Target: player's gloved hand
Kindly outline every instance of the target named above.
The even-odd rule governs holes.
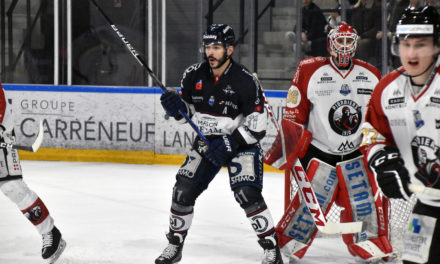
[[[386,146],[385,148],[380,150],[372,156],[368,163],[371,170],[376,172],[378,185],[379,185],[383,193],[389,198],[403,198],[408,200],[412,193],[409,189],[408,185],[410,181],[408,170],[405,168],[404,163],[397,148],[390,146]]]
[[[204,154],[207,159],[212,163],[217,166],[224,166],[228,165],[231,160],[237,153],[237,145],[234,141],[231,136],[227,135],[212,140],[207,151]]]
[[[185,106],[177,91],[173,91],[169,90],[161,95],[160,99],[163,107],[166,112],[169,116],[175,117],[179,117],[180,115],[179,110],[185,111]]]

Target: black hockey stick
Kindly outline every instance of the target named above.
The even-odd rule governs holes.
[[[30,146],[26,146],[8,143],[2,142],[0,144],[0,148],[10,148],[14,149],[27,151],[32,152],[36,152],[39,148],[43,140],[44,131],[43,128],[42,122],[40,122],[39,127],[39,131],[36,139],[32,145]]]
[[[113,23],[110,19],[98,5],[95,0],[90,0],[113,30],[118,37],[128,50],[138,62],[142,66],[146,69],[148,73],[151,77],[159,86],[164,93],[168,90],[167,89],[158,78],[154,73],[147,65],[145,61],[135,49],[133,46],[119,30]],[[180,109],[179,112],[188,122],[196,133],[198,134],[203,141],[209,145],[209,141],[203,134],[197,126],[191,119],[186,112]]]

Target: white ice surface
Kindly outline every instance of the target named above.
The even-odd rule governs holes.
[[[25,182],[43,199],[67,243],[67,247],[57,263],[80,264],[125,264],[152,263],[166,245],[165,233],[168,228],[169,208],[171,204],[171,192],[178,166],[114,164],[106,163],[22,161]],[[201,195],[196,203],[194,219],[184,247],[182,264],[249,264],[261,263],[262,250],[257,243],[257,239],[243,211],[236,202],[230,189],[226,170],[222,170],[213,181],[206,192]],[[13,204],[4,195],[0,193],[0,264],[25,264],[43,263],[40,256],[41,238],[36,230]],[[340,238],[318,238],[300,263],[311,264],[353,263],[354,259],[350,256]],[[278,173],[265,173],[263,194],[276,222],[281,218],[283,207],[283,175]]]

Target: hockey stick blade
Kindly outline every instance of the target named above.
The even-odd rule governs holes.
[[[39,127],[39,131],[37,137],[34,142],[31,146],[26,146],[3,143],[7,145],[5,147],[15,148],[15,149],[27,151],[31,152],[35,152],[38,150],[42,143],[44,135],[44,130],[42,122],[40,120]],[[4,147],[2,146],[1,146],[2,148]]]
[[[352,222],[346,223],[330,222],[326,222],[325,226],[319,231],[326,234],[342,234],[357,233],[361,231],[362,229],[362,222]]]
[[[409,190],[417,194],[423,194],[421,195],[431,196],[440,197],[440,189],[436,189],[422,185],[414,184],[409,184]]]
[[[328,222],[325,217],[311,184],[311,183],[299,160],[300,159],[296,159],[293,167],[291,170],[298,185],[298,190],[307,206],[312,217],[319,231],[326,234],[338,234],[357,233],[362,230],[362,222],[339,223],[333,222]]]

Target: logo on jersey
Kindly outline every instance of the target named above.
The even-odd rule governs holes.
[[[318,84],[323,83],[335,83],[336,81],[335,82],[331,76],[328,76],[330,75],[326,72],[325,71],[322,77],[320,77],[320,81],[318,81]]]
[[[344,152],[345,151],[351,150],[355,148],[355,145],[350,141],[349,143],[348,139],[345,143],[340,143],[342,144],[338,147],[338,151]]]
[[[357,94],[371,95],[373,91],[372,89],[360,88],[357,89]]]
[[[402,95],[402,92],[398,89],[397,89],[393,91],[393,96],[398,96]]]
[[[359,75],[360,76],[356,76],[356,80],[368,81],[368,77],[365,76],[364,72],[360,72]]]
[[[405,102],[405,98],[403,97],[396,97],[398,98],[393,98],[389,99],[388,103],[391,105],[396,104],[400,104]]]
[[[342,84],[341,88],[340,93],[345,96],[351,93],[351,90],[349,85],[347,84]]]
[[[328,115],[330,125],[333,130],[338,134],[344,136],[348,136],[354,134],[358,129],[360,125],[362,118],[361,106],[360,106],[355,102],[351,100],[345,99],[347,100],[341,100],[332,105],[329,112],[329,117]]]
[[[235,94],[235,93],[234,89],[233,91],[231,85],[227,84],[229,85],[226,85],[225,89],[223,89],[223,92],[227,95],[231,95]]]
[[[433,139],[428,137],[422,136],[415,136],[411,142],[411,146],[414,164],[416,165],[417,169],[416,177],[426,185],[430,186],[435,185],[439,186],[440,180],[440,149]]]
[[[409,231],[410,231],[416,234],[419,234],[422,226],[418,223],[418,220],[420,219],[415,218],[410,222]]]
[[[198,91],[202,90],[202,80],[197,80],[195,87],[195,90],[200,90]]]
[[[204,96],[192,96],[191,98],[193,102],[193,103],[197,103],[202,102],[204,98],[202,97]]]
[[[389,120],[390,126],[405,126],[403,127],[407,126],[407,122],[406,119],[391,119]]]
[[[208,104],[211,106],[213,106],[215,102],[215,100],[214,96],[211,96],[208,101]]]
[[[432,97],[431,96],[430,101],[435,104],[440,104],[440,98],[436,97]]]
[[[421,128],[424,124],[424,122],[421,116],[421,115],[420,111],[417,110],[413,110],[414,121],[416,128],[417,129]]]

